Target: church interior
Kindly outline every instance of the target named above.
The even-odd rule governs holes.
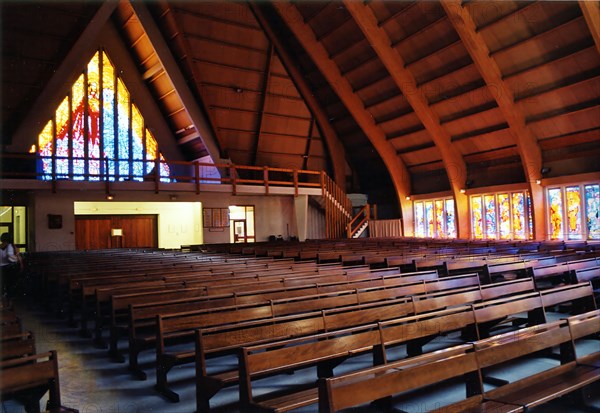
[[[256,412],[507,412],[600,412],[600,44],[600,3],[596,0],[527,1],[499,0],[344,0],[28,1],[0,0],[2,54],[0,179],[1,287],[0,399],[3,413]]]

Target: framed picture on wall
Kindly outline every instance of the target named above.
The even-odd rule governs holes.
[[[229,208],[203,208],[203,222],[205,228],[224,228],[229,227]]]

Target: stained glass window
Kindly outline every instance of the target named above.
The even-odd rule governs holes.
[[[434,221],[433,206],[433,202],[431,201],[427,201],[423,204],[425,204],[425,214],[426,228],[426,232],[425,236],[428,237],[433,237],[434,235]]]
[[[526,193],[527,211],[528,221],[529,239],[533,239],[534,237],[533,222],[532,207],[531,198],[529,194],[530,193]]]
[[[435,200],[435,236],[439,238],[445,238],[446,236],[444,225],[445,224],[444,215],[444,200]]]
[[[455,220],[454,203],[453,199],[446,199],[446,229],[448,238],[456,238],[457,234]]]
[[[566,187],[567,227],[568,239],[582,239],[581,200],[580,190],[579,186]]]
[[[416,237],[449,238],[456,238],[457,234],[455,222],[454,200],[450,198],[427,200],[414,202],[414,232]]]
[[[42,158],[41,167],[42,179],[52,179],[53,173],[57,178],[98,180],[102,179],[115,180],[142,180],[144,176],[155,168],[155,159],[165,160],[158,150],[158,146],[156,140],[147,129],[142,114],[132,99],[122,79],[118,77],[114,66],[104,52],[97,52],[89,62],[84,71],[73,84],[69,93],[58,106],[53,118],[45,126],[38,138],[39,154]],[[169,166],[165,162],[160,165],[159,173],[162,181],[168,181],[170,173]]]
[[[550,230],[550,239],[563,239],[563,221],[562,198],[562,193],[561,188],[553,188],[548,190],[549,206]]]
[[[512,193],[512,214],[513,236],[514,239],[526,239],[525,210],[525,204],[524,195],[522,192]]]
[[[532,232],[532,221],[529,207],[529,193],[522,191],[517,192],[477,195],[471,197],[471,213],[473,238],[498,239],[525,239],[531,236]]]
[[[414,206],[415,222],[415,237],[425,237],[425,226],[424,217],[423,202],[415,202]]]
[[[585,204],[588,238],[593,239],[600,239],[600,185],[595,184],[593,185],[585,185],[584,189],[585,193]]]
[[[483,239],[483,222],[482,213],[483,215],[482,206],[482,200],[481,196],[475,196],[471,198],[472,225],[473,231],[473,238],[478,239]]]
[[[510,210],[510,199],[508,194],[498,194],[497,197],[498,201],[499,231],[501,239],[510,239],[511,235]]]
[[[496,219],[495,196],[493,195],[484,195],[485,216],[486,238],[491,239],[496,239]]]

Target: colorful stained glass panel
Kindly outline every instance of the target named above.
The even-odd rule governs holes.
[[[454,199],[446,199],[445,203],[446,205],[446,229],[448,238],[456,238],[457,236],[455,219],[454,204]]]
[[[582,224],[581,201],[580,186],[573,186],[565,188],[567,213],[567,235],[568,239],[582,239]]]
[[[550,239],[563,239],[563,209],[562,192],[560,188],[554,188],[548,190],[549,209],[550,225]]]
[[[510,239],[511,235],[510,208],[510,198],[508,194],[497,194],[498,209],[499,233],[501,239]]]
[[[485,217],[485,230],[486,238],[491,239],[495,239],[497,230],[496,225],[497,224],[496,217],[495,199],[495,195],[484,195]]]
[[[483,215],[482,200],[481,196],[475,196],[471,198],[472,230],[473,228],[473,238],[478,239],[483,239]]]
[[[600,185],[595,184],[593,185],[585,185],[584,189],[585,195],[585,203],[586,215],[588,238],[591,239],[600,239]]]
[[[445,225],[444,218],[444,200],[435,200],[435,236],[441,238],[445,238],[446,234],[445,235],[444,223]]]
[[[424,217],[423,202],[415,202],[414,206],[415,222],[415,237],[425,237],[425,224]]]
[[[512,193],[512,213],[513,235],[514,239],[525,239],[526,230],[525,217],[525,202],[524,195],[522,192]]]
[[[431,201],[427,201],[424,203],[425,207],[425,221],[426,231],[425,236],[428,237],[433,237],[434,235],[434,219],[433,202]]]

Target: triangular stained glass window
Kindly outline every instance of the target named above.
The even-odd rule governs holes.
[[[117,76],[115,68],[104,51],[98,51],[94,55],[84,71],[74,83],[69,94],[64,98],[57,108],[53,118],[49,120],[38,137],[38,151],[41,158],[41,178],[47,180],[52,178],[96,181],[103,180],[129,180],[142,181],[146,175],[154,175],[157,162],[161,181],[169,181],[170,170],[164,158],[159,152],[157,141],[146,126],[141,112],[132,100],[123,80]]]

